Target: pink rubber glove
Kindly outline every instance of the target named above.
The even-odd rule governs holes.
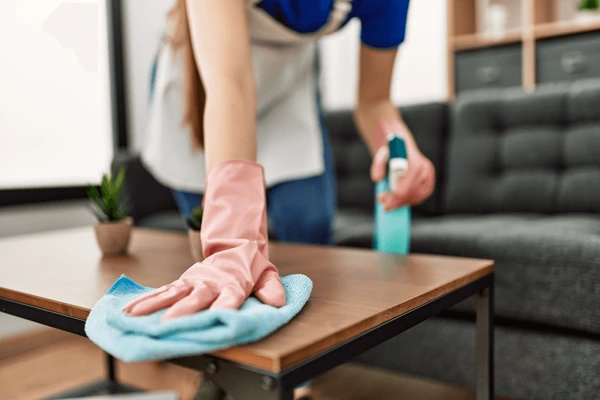
[[[382,203],[385,210],[389,211],[393,209],[407,205],[418,205],[428,198],[433,192],[435,185],[435,168],[429,159],[423,155],[411,138],[405,137],[406,143],[409,169],[407,173],[397,182],[395,192],[382,193],[378,196],[377,200]],[[378,149],[373,159],[371,167],[371,179],[375,182],[382,180],[386,174],[389,157],[389,150],[387,144]],[[379,127],[378,135],[385,137],[391,133],[401,133],[407,129],[396,121],[389,123],[382,123]]]
[[[202,243],[205,260],[190,267],[178,280],[141,297],[125,306],[123,310],[134,316],[146,315],[170,307],[162,321],[195,313],[207,308],[222,308],[237,309],[253,293],[266,304],[278,307],[286,304],[285,293],[276,267],[269,261],[266,210],[265,186],[263,168],[258,164],[246,161],[233,160],[222,162],[213,167],[208,176],[204,200],[204,212],[201,230]]]

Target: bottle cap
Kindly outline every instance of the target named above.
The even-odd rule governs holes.
[[[400,158],[407,159],[407,154],[405,142],[403,138],[396,134],[389,134],[388,137],[388,141],[389,153],[390,159],[396,158]]]

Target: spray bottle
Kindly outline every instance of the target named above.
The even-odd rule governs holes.
[[[382,204],[376,201],[375,204],[375,217],[374,248],[379,251],[388,253],[409,254],[410,242],[411,209],[409,205],[386,212]],[[408,171],[408,161],[405,141],[402,137],[396,134],[391,134],[387,136],[389,151],[388,174],[384,179],[376,183],[375,192],[376,197],[380,194],[386,192],[394,191],[398,180]]]

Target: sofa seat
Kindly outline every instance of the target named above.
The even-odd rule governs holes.
[[[600,316],[597,312],[600,306],[600,217],[594,214],[562,215],[553,216],[529,214],[495,214],[491,215],[451,215],[436,217],[414,218],[411,235],[411,252],[471,257],[488,258],[496,261],[496,288],[495,305],[498,317],[514,320],[529,321],[588,332],[594,334],[600,334]],[[337,245],[359,247],[371,247],[373,231],[373,217],[369,212],[340,211],[335,223],[335,240]],[[460,305],[458,309],[467,310],[467,303]]]

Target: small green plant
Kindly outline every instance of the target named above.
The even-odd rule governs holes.
[[[202,207],[198,206],[192,210],[192,219],[187,219],[187,223],[189,228],[195,230],[200,230],[202,221],[203,211]]]
[[[579,7],[578,5],[579,10],[585,10],[589,11],[598,10],[598,9],[600,5],[600,0],[580,0]]]
[[[128,210],[121,196],[125,179],[125,169],[121,167],[116,176],[104,174],[99,187],[92,185],[88,186],[87,194],[91,202],[92,211],[100,222],[110,222],[119,221],[126,217]]]

